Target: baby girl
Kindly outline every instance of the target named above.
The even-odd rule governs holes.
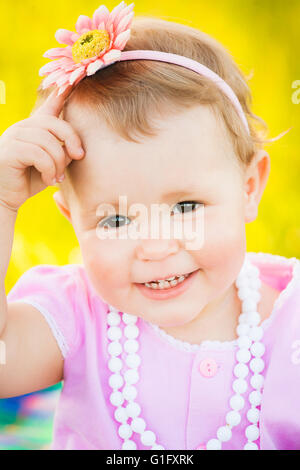
[[[76,24],[76,33],[60,29],[55,38],[67,47],[51,49],[44,56],[56,60],[45,65],[41,72],[47,76],[39,89],[38,102],[30,117],[9,127],[0,138],[0,185],[1,263],[0,338],[6,349],[6,362],[0,366],[0,398],[11,397],[42,389],[64,380],[55,415],[52,449],[254,449],[300,449],[300,320],[300,260],[266,253],[246,252],[245,224],[255,221],[270,171],[270,157],[264,149],[265,135],[257,129],[263,122],[250,109],[251,94],[244,76],[225,48],[207,34],[191,27],[158,19],[133,16],[133,6],[121,3],[111,13],[102,5],[91,18],[80,16]],[[42,264],[26,270],[6,297],[4,283],[11,254],[16,217],[19,207],[29,198],[58,181],[59,190],[53,195],[58,208],[75,229],[84,263],[59,266]],[[199,244],[188,242],[186,235],[162,237],[160,223],[153,223],[152,211],[157,204],[169,226],[196,224]],[[158,227],[158,236],[137,236],[136,228]]]

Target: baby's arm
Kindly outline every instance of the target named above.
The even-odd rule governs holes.
[[[11,254],[17,210],[26,200],[46,188],[56,177],[60,176],[72,159],[81,159],[85,153],[80,153],[81,140],[69,123],[59,118],[68,90],[58,97],[53,92],[31,117],[13,125],[4,132],[0,138],[0,342],[0,398],[21,395],[52,385],[63,379],[63,356],[47,322],[35,307],[25,302],[8,302],[5,292],[5,279]],[[65,149],[60,145],[61,141],[65,141]]]
[[[38,310],[30,304],[19,302],[7,302],[4,286],[5,275],[11,252],[16,214],[0,205],[0,227],[2,227],[0,238],[1,280],[0,328],[1,353],[0,368],[0,399],[24,394],[53,385],[63,379],[63,358],[60,350],[47,322]]]

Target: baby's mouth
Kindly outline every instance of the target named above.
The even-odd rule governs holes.
[[[155,280],[150,282],[140,283],[151,289],[155,289],[153,290],[160,289],[158,290],[169,289],[181,283],[187,278],[196,271],[194,271],[189,273],[175,276],[172,277],[164,280]]]

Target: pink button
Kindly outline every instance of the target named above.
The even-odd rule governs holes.
[[[206,445],[205,444],[201,444],[195,449],[198,450],[206,450]]]
[[[217,372],[218,366],[216,362],[213,358],[207,358],[203,360],[202,360],[199,365],[199,369],[201,373],[204,377],[214,377]]]

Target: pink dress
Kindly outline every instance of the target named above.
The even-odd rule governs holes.
[[[31,268],[22,275],[7,296],[8,301],[20,301],[30,303],[38,309],[47,321],[64,357],[64,379],[63,386],[55,413],[52,449],[99,449],[120,450],[124,440],[118,435],[119,424],[114,417],[115,408],[110,402],[109,398],[112,391],[108,382],[111,373],[107,365],[109,359],[106,316],[109,307],[95,291],[88,278],[83,266],[78,264],[68,264],[63,266],[39,265]],[[230,408],[229,401],[232,395],[233,372],[237,347],[236,340],[223,342],[207,341],[193,345],[171,337],[158,327],[138,318],[141,363],[139,370],[140,379],[136,385],[138,393],[135,401],[141,405],[141,416],[147,423],[146,429],[154,432],[158,443],[168,450],[196,449],[216,436],[217,429],[225,423],[225,417]],[[264,384],[260,422],[260,437],[256,442],[262,450],[280,449],[285,450],[300,450],[300,261],[296,258],[290,258],[264,253],[246,253],[253,263],[259,267],[261,280],[281,291],[270,317],[263,321],[265,352]],[[245,429],[249,424],[246,414],[250,406],[247,395],[253,390],[250,386],[244,396],[246,404],[242,411],[240,424],[232,429],[232,440],[223,443],[223,449],[241,450],[246,442]],[[131,439],[135,441],[138,451],[151,449],[141,443],[139,434],[133,433]]]

